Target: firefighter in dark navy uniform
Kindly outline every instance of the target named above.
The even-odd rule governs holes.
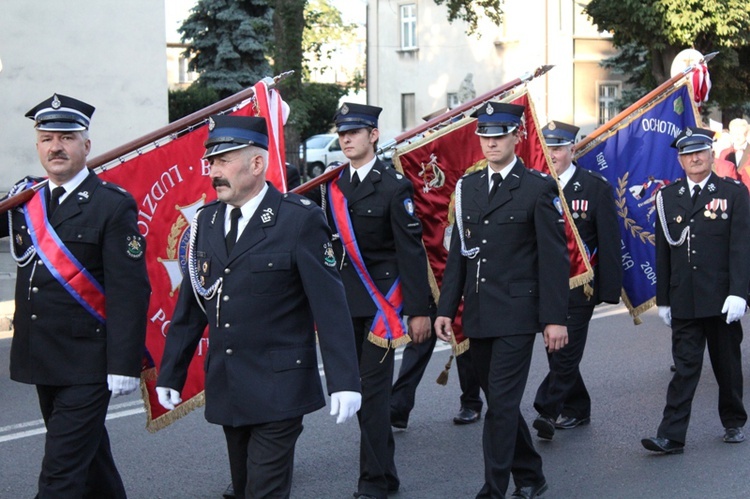
[[[334,235],[334,251],[345,288],[359,357],[363,397],[362,408],[358,415],[361,430],[360,453],[360,473],[355,497],[383,499],[400,488],[400,484],[394,460],[395,447],[390,422],[390,399],[394,365],[394,348],[411,340],[419,344],[428,339],[431,333],[429,315],[435,311],[427,274],[427,257],[422,241],[422,226],[414,211],[412,184],[402,175],[379,160],[374,152],[379,138],[378,118],[382,108],[362,104],[344,103],[334,117],[340,144],[349,164],[336,179],[324,186],[326,213]],[[317,202],[321,202],[321,190],[316,190],[309,195]],[[402,316],[408,316],[408,324],[404,329]]]
[[[743,381],[741,355],[742,327],[740,321],[745,312],[750,280],[750,202],[747,189],[738,181],[717,176],[712,170],[714,131],[689,126],[671,143],[678,151],[678,159],[687,177],[662,188],[657,196],[656,251],[657,294],[656,299],[660,317],[672,330],[672,350],[675,372],[669,384],[662,421],[655,437],[642,439],[642,445],[650,451],[670,454],[683,453],[693,397],[700,378],[706,346],[719,389],[718,409],[726,443],[739,443],[745,440],[743,429],[747,416],[743,402]]]
[[[110,398],[130,393],[138,387],[143,356],[150,289],[144,256],[145,242],[137,227],[137,210],[135,200],[123,189],[102,181],[86,167],[86,157],[91,149],[88,131],[94,107],[71,97],[55,94],[29,111],[26,116],[35,121],[38,154],[49,180],[27,203],[9,212],[10,223],[0,224],[0,236],[11,236],[11,251],[18,265],[15,298],[14,333],[11,346],[10,371],[12,380],[36,385],[41,410],[46,427],[45,452],[38,484],[38,498],[125,498],[126,494],[111,453],[109,438],[104,423]],[[15,185],[11,194],[42,180],[30,177]]]
[[[551,439],[556,429],[571,429],[590,422],[591,400],[579,369],[587,338],[589,323],[596,305],[604,302],[615,304],[619,302],[622,284],[622,275],[620,233],[612,187],[604,177],[597,173],[577,167],[573,162],[573,147],[579,128],[559,121],[551,121],[542,131],[561,188],[595,274],[593,282],[586,286],[579,286],[570,291],[567,326],[569,339],[568,345],[560,351],[548,354],[550,371],[539,386],[534,404],[539,415],[533,424],[540,438]]]
[[[283,194],[265,180],[268,142],[265,119],[252,117],[212,116],[205,154],[218,200],[201,208],[192,222],[188,272],[185,276],[167,337],[156,388],[160,403],[171,411],[179,402],[189,366],[207,324],[211,341],[205,364],[206,420],[224,427],[235,497],[290,497],[295,444],[303,428],[303,416],[326,405],[318,370],[316,347],[316,325],[332,407],[331,412],[340,424],[356,414],[361,401],[356,355],[343,286],[337,271],[329,231],[321,210],[306,198],[293,194]]]
[[[451,325],[462,298],[464,305],[462,319],[464,334],[469,338],[473,364],[487,399],[488,410],[485,419],[483,437],[485,482],[477,498],[504,498],[512,471],[516,488],[512,497],[534,498],[542,495],[548,488],[542,469],[541,456],[535,451],[528,427],[520,411],[520,404],[528,377],[535,338],[542,331],[548,351],[556,352],[567,344],[566,319],[570,268],[561,205],[555,181],[547,175],[527,169],[515,153],[524,107],[511,104],[489,102],[476,111],[477,133],[489,167],[463,177],[456,186],[456,227],[453,232],[440,295],[435,331],[443,341],[451,341]]]

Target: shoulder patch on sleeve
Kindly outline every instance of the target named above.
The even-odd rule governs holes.
[[[145,250],[145,242],[143,236],[139,234],[133,234],[126,237],[127,244],[126,245],[126,251],[128,256],[133,259],[138,260],[142,258],[144,254]]]
[[[411,198],[408,198],[404,200],[403,204],[406,211],[410,216],[414,216],[415,208],[414,209],[414,204]]]
[[[553,204],[561,216],[563,215],[563,207],[561,199],[559,197],[555,197],[553,200]]]

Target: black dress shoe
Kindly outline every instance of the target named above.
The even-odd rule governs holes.
[[[539,484],[527,486],[519,487],[518,486],[512,495],[511,498],[533,499],[537,497],[541,497],[543,493],[547,491],[548,487],[546,481]]]
[[[461,425],[470,424],[479,421],[481,414],[478,412],[471,409],[462,407],[458,414],[453,418],[454,424]]]
[[[539,415],[534,421],[532,425],[537,431],[537,436],[542,439],[547,440],[552,440],[555,432],[555,423],[553,419],[549,417],[545,416]]]
[[[725,428],[725,434],[722,440],[726,443],[740,443],[744,441],[745,437],[744,433],[741,428],[737,427],[731,428]]]
[[[555,428],[560,429],[571,429],[582,425],[586,425],[590,423],[590,417],[581,418],[562,416],[561,419],[555,422]]]
[[[641,442],[644,448],[650,451],[657,452],[661,452],[667,454],[681,454],[684,450],[684,444],[666,438],[658,437],[642,439]]]
[[[234,499],[235,497],[234,488],[233,490],[233,485],[230,483],[225,490],[223,494],[223,498],[228,499]]]

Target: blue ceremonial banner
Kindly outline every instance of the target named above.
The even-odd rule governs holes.
[[[615,129],[579,152],[576,161],[579,166],[600,173],[613,185],[622,241],[623,299],[634,318],[655,304],[656,289],[655,256],[655,225],[657,218],[655,199],[658,190],[684,175],[677,158],[677,151],[669,145],[685,127],[696,126],[697,121],[691,95],[687,85],[682,85],[651,103],[636,110]]]

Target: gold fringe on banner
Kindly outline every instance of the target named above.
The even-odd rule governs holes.
[[[145,406],[147,418],[147,423],[146,428],[150,433],[154,433],[164,428],[196,409],[205,405],[205,400],[204,391],[202,391],[190,399],[180,404],[176,408],[157,418],[152,419],[151,409],[147,387],[145,382],[141,382],[141,394]]]
[[[634,325],[638,325],[642,324],[642,320],[638,317],[650,308],[656,305],[656,298],[654,297],[645,302],[637,307],[634,308],[632,304],[627,296],[623,290],[621,297],[628,310],[630,314],[633,318]]]

